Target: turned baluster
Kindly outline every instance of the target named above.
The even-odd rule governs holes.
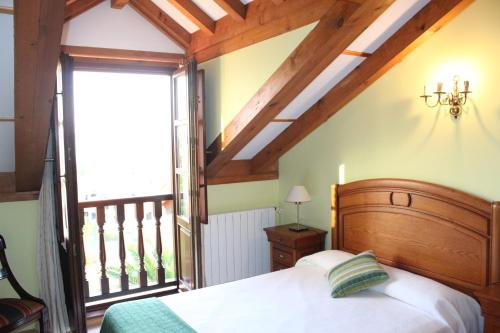
[[[138,226],[138,250],[140,265],[139,271],[139,275],[140,287],[147,287],[147,273],[145,269],[144,258],[144,249],[143,230],[143,226],[144,210],[143,203],[136,203],[136,215]]]
[[[161,201],[156,201],[158,202],[154,202],[154,215],[156,222],[156,242],[157,264],[157,272],[158,284],[165,284],[165,270],[163,266],[162,259],[162,249],[161,226],[161,222],[160,220],[162,216],[162,208]]]
[[[97,207],[97,220],[99,231],[99,253],[101,268],[101,294],[109,294],[109,280],[106,274],[106,251],[105,246],[104,233],[105,215],[104,206],[99,206],[101,207]]]
[[[124,237],[124,226],[123,226],[125,219],[124,205],[122,204],[116,206],[118,228],[119,236],[119,250],[120,266],[120,270],[121,290],[124,291],[129,290],[129,282],[128,275],[126,271],[126,253]]]
[[[84,294],[85,298],[89,298],[89,284],[87,279],[86,268],[86,256],[84,242],[84,227],[85,223],[84,210],[82,207],[80,210],[79,208],[79,214],[80,236],[80,245],[82,257],[82,263],[84,279],[83,283],[84,287]]]

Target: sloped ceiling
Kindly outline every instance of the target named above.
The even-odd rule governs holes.
[[[174,43],[164,34],[148,22],[139,14],[129,6],[125,6],[123,9],[117,10],[111,8],[109,1],[105,1],[88,10],[64,24],[61,44],[67,45],[123,49],[175,53],[184,53],[185,51]]]
[[[142,26],[141,36],[147,35],[149,40],[156,40],[159,52],[184,52],[202,62],[317,21],[318,25],[276,71],[226,128],[210,148],[212,158],[208,167],[208,176],[215,179],[221,174],[229,174],[233,180],[238,178],[236,173],[230,170],[233,166],[247,173],[245,180],[252,180],[252,174],[267,171],[269,177],[277,177],[276,160],[290,148],[290,135],[301,137],[320,125],[314,119],[328,118],[349,99],[337,96],[343,102],[337,102],[332,94],[345,86],[350,87],[349,98],[353,98],[365,87],[393,65],[394,60],[408,52],[425,32],[433,31],[468,5],[473,0],[391,0],[375,0],[368,2],[361,0],[291,0],[282,2],[269,0],[240,1],[235,0],[66,0],[64,42],[76,45],[84,39],[79,34],[80,29],[94,29],[92,33],[102,35],[103,43],[94,46],[143,49],[142,40],[134,31],[141,19],[133,10],[152,23],[151,27]],[[26,154],[22,145],[28,138],[16,132],[16,152],[22,152],[27,159],[16,153],[16,161],[24,167],[23,171],[16,170],[16,182],[22,190],[35,189],[40,185],[36,179],[41,173],[42,165],[31,161],[33,154]],[[406,33],[398,36],[406,47],[390,56],[386,55],[399,48],[393,37],[405,28]],[[347,39],[351,40],[344,50],[329,51],[323,46],[335,40],[343,42],[332,44],[337,50]],[[110,8],[118,8],[113,21],[108,21],[99,16]],[[312,59],[318,54],[311,49],[327,51],[335,58]],[[268,102],[273,111],[259,114],[262,110],[252,110],[252,102],[260,108]],[[307,67],[293,69],[291,75],[286,68],[295,64],[297,60]],[[260,100],[266,90],[277,96],[267,95],[268,101]],[[337,105],[331,108],[322,101],[327,99]],[[301,52],[313,61],[300,61]],[[319,111],[322,117],[309,119],[310,115]],[[338,32],[330,31],[332,22],[337,24]],[[23,123],[31,121],[26,114],[22,114]],[[39,0],[42,5],[49,6],[50,0]],[[43,135],[45,129],[37,128],[35,133]],[[272,99],[278,96],[287,96],[283,101]],[[361,80],[357,86],[350,84],[354,79]],[[168,43],[165,34],[177,44]],[[42,151],[36,151],[36,156],[43,156]],[[316,45],[315,40],[327,43]],[[377,67],[372,72],[367,66]],[[28,173],[31,179],[22,179]],[[43,88],[46,83],[36,82]],[[41,150],[46,145],[37,144]],[[304,78],[297,76],[303,71]],[[126,39],[128,44],[119,44]],[[126,38],[115,38],[120,34]],[[16,105],[16,119],[19,110]],[[48,45],[54,42],[48,39]]]

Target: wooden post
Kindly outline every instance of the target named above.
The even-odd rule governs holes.
[[[101,292],[103,295],[109,293],[109,280],[106,274],[106,252],[104,236],[104,231],[105,217],[104,206],[98,206],[97,209],[97,221],[99,229],[99,249],[101,269]]]
[[[161,201],[155,201],[154,204],[154,215],[156,222],[156,242],[157,264],[157,272],[158,284],[165,284],[165,270],[163,266],[162,259],[162,249],[161,226],[161,221],[160,221],[162,214],[162,208]]]
[[[117,218],[119,237],[119,250],[120,266],[120,270],[121,290],[124,291],[129,290],[129,282],[128,275],[125,269],[126,253],[124,238],[124,234],[123,233],[124,229],[123,224],[125,219],[124,206],[125,205],[121,204],[116,206]]]
[[[144,211],[143,202],[139,202],[141,203],[136,203],[136,215],[138,226],[138,251],[140,264],[139,271],[139,275],[140,287],[147,287],[147,273],[145,269],[144,258],[144,248],[143,231],[143,227]]]
[[[80,207],[79,211],[80,233],[80,238],[82,258],[82,264],[84,279],[83,278],[84,290],[84,297],[87,298],[89,297],[89,284],[87,279],[86,268],[86,258],[84,242],[84,224],[85,226],[84,209]]]

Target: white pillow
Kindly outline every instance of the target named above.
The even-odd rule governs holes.
[[[479,333],[483,332],[483,319],[479,304],[471,297],[431,279],[396,268],[385,265],[382,265],[390,277],[388,281],[369,289],[399,300],[417,308],[434,318],[446,324],[456,333]],[[297,261],[296,266],[317,266],[327,271],[333,267],[355,256],[347,252],[336,250],[327,250],[304,257]]]
[[[338,250],[326,250],[304,257],[298,260],[295,266],[305,266],[309,265],[318,266],[322,268],[326,271],[339,264],[355,256],[350,253]]]
[[[478,333],[483,331],[483,319],[481,312],[480,305],[471,297],[465,294],[433,280],[413,273],[389,266],[382,265],[391,278],[384,283],[376,286],[369,289],[382,293],[418,308],[435,318],[445,323],[457,333]]]

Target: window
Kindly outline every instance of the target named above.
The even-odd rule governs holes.
[[[170,76],[165,74],[146,74],[88,71],[74,71],[74,96],[75,130],[79,201],[97,200],[166,194],[172,193],[172,177]]]

